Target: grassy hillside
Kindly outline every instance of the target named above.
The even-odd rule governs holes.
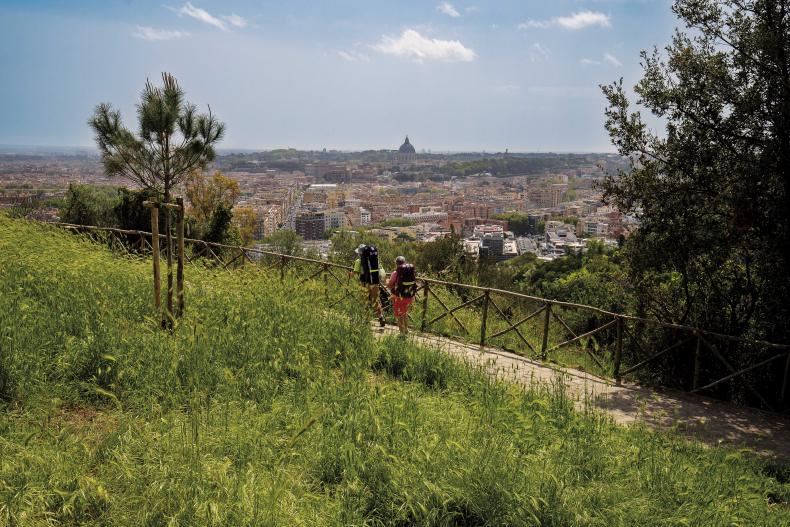
[[[576,413],[560,387],[521,391],[495,381],[438,353],[396,339],[374,340],[356,310],[330,313],[316,306],[322,285],[303,286],[255,271],[219,272],[192,266],[187,269],[187,316],[172,335],[159,330],[150,310],[149,263],[115,256],[69,234],[0,217],[0,525],[584,525],[790,525],[790,486],[781,472],[745,452],[706,447],[637,427],[624,429],[591,412]]]

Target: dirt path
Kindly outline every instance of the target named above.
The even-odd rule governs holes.
[[[499,349],[462,343],[450,339],[420,334],[411,334],[409,338],[425,346],[438,349],[469,363],[484,365],[492,375],[520,384],[564,382],[570,395],[580,404],[587,398],[593,401],[593,405],[609,413],[618,424],[644,422],[656,428],[674,428],[684,435],[711,444],[723,443],[747,447],[764,455],[790,460],[790,417],[670,390],[651,388],[625,383],[619,387],[611,380],[576,370],[561,368],[532,360]],[[398,332],[392,327],[380,328],[376,326],[373,331],[378,337]]]

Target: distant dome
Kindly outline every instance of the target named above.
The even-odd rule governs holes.
[[[410,142],[408,136],[406,136],[404,143],[401,145],[399,149],[399,153],[404,154],[415,154],[416,152],[415,148],[414,147]]]

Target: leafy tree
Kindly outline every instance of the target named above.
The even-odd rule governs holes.
[[[332,261],[348,265],[352,264],[356,257],[354,251],[366,236],[363,229],[363,232],[344,230],[335,231],[331,236],[331,245],[329,257]]]
[[[220,202],[213,213],[203,239],[208,242],[232,245],[238,245],[240,238],[232,223],[233,217],[233,213],[230,208]]]
[[[302,237],[297,234],[294,231],[282,229],[275,232],[263,241],[269,245],[273,251],[281,254],[290,255],[299,255],[302,251],[301,247]]]
[[[258,217],[254,209],[247,207],[235,207],[233,215],[233,223],[237,230],[238,230],[242,245],[248,245],[253,241],[258,221]]]
[[[197,169],[204,169],[215,156],[214,148],[224,134],[225,126],[212,115],[210,108],[208,114],[198,114],[196,106],[185,101],[184,92],[170,73],[162,73],[163,87],[156,87],[147,81],[137,108],[138,122],[138,133],[134,134],[122,124],[120,112],[107,103],[99,103],[88,123],[95,133],[105,170],[109,176],[120,176],[134,182],[143,188],[157,191],[168,203],[175,188],[188,174]],[[172,313],[172,250],[168,251],[168,311]],[[164,209],[167,244],[172,249],[171,216],[170,209]]]
[[[633,170],[605,179],[605,197],[621,210],[638,215],[642,226],[629,240],[625,248],[643,309],[660,313],[675,320],[737,335],[748,334],[782,342],[790,337],[788,299],[790,291],[790,207],[786,206],[790,197],[790,0],[675,0],[673,10],[690,32],[678,31],[664,52],[642,53],[644,76],[634,89],[642,106],[666,123],[663,135],[651,131],[639,113],[632,110],[621,81],[602,88],[609,102],[606,126],[618,151],[631,160]],[[666,297],[655,293],[665,287],[668,279],[675,287],[670,304],[657,306],[652,299]]]
[[[456,234],[430,242],[419,244],[416,248],[415,264],[420,271],[432,274],[437,275],[445,271],[450,272],[453,268],[458,266],[463,252],[463,247],[460,239]]]
[[[115,221],[115,226],[123,229],[138,230],[149,232],[151,231],[151,219],[150,212],[144,208],[143,203],[148,200],[151,200],[157,197],[156,192],[150,189],[132,190],[121,187],[117,189],[118,195],[118,201],[113,210]],[[160,221],[165,221],[162,217]]]
[[[414,221],[407,218],[395,217],[384,220],[377,225],[380,227],[406,227],[415,225]]]
[[[144,201],[155,198],[157,194],[151,190],[132,190],[122,187],[99,186],[95,185],[70,184],[68,189],[60,205],[62,221],[69,223],[103,226],[134,230],[151,231],[150,214],[143,206]]]
[[[185,178],[185,195],[190,206],[189,213],[201,224],[207,224],[219,204],[223,204],[228,208],[232,208],[238,200],[240,193],[238,181],[223,175],[220,171],[216,171],[211,178],[206,177],[200,170],[194,170]]]
[[[508,223],[508,229],[512,231],[517,236],[523,236],[529,234],[533,234],[529,221],[529,215],[527,214],[516,212],[507,212],[495,216],[495,219],[502,220],[506,220]]]
[[[574,216],[563,216],[565,217],[560,217],[559,220],[560,221],[568,225],[575,226],[578,224],[579,220],[580,219]]]
[[[116,226],[114,210],[120,200],[116,188],[91,185],[75,184],[70,184],[65,196],[65,203],[61,213],[62,222],[81,225],[106,226]]]

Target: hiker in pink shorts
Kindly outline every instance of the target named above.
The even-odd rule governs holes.
[[[399,255],[396,259],[396,270],[391,274],[386,286],[392,293],[392,302],[394,315],[397,321],[400,333],[404,335],[408,333],[408,311],[416,293],[416,285],[415,270],[413,265],[406,262],[405,257]]]

